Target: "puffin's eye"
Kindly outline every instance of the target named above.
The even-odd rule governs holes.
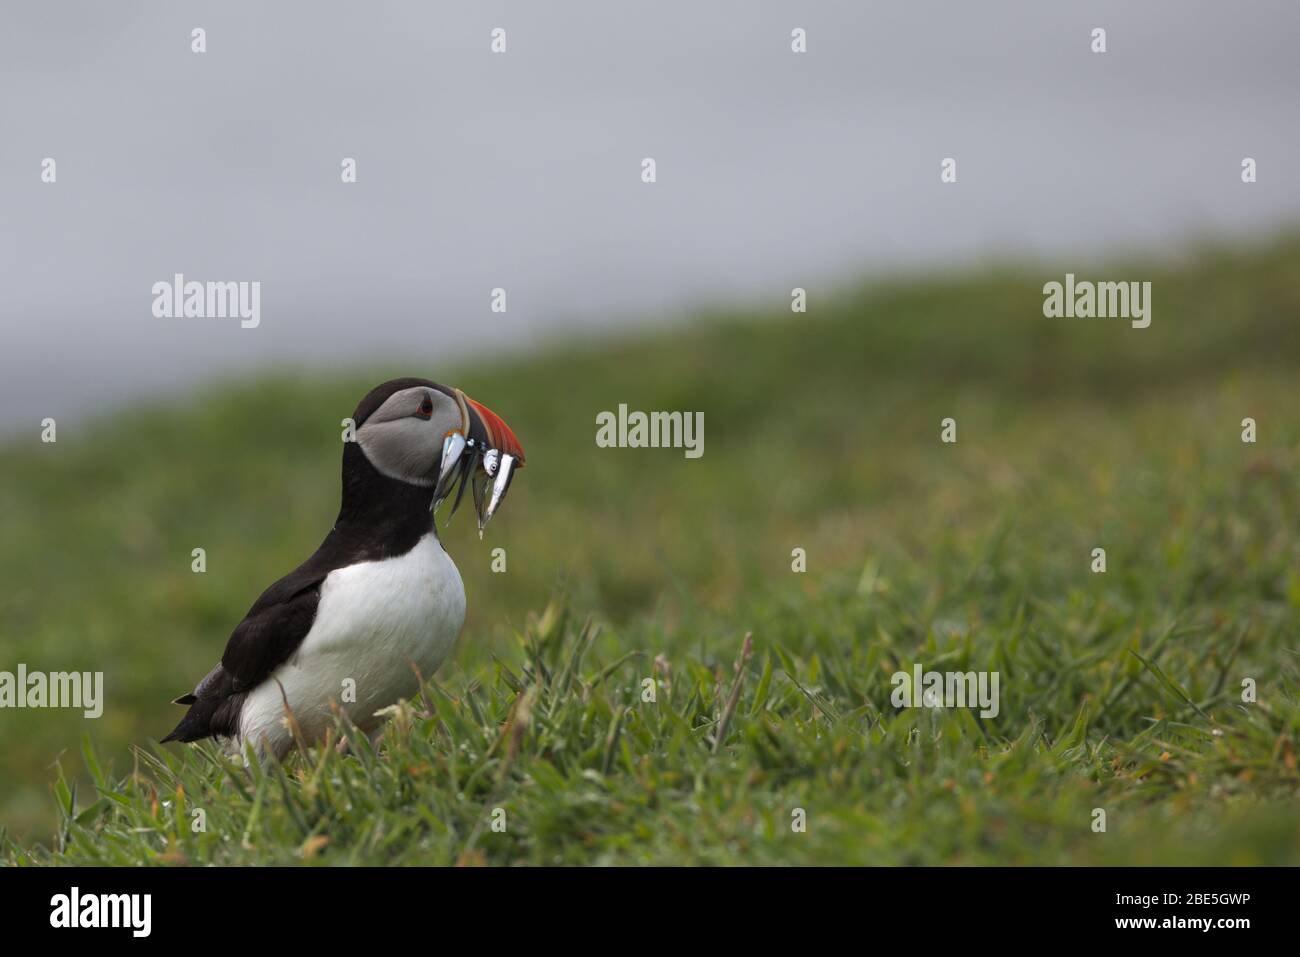
[[[427,419],[431,418],[433,407],[431,397],[425,396],[417,410],[416,415],[422,418]]]

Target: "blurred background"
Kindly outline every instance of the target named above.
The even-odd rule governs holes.
[[[772,302],[800,285],[816,297],[839,279],[1004,257],[1073,258],[1115,248],[1177,252],[1194,236],[1245,237],[1290,221],[1300,210],[1300,179],[1293,172],[1300,10],[1287,0],[1046,3],[1034,2],[663,1],[636,15],[614,3],[401,2],[38,3],[6,3],[0,49],[4,81],[0,167],[3,417],[9,432],[47,415],[76,418],[129,396],[188,388],[219,373],[421,352],[435,359],[526,344],[568,328],[662,321],[711,303]],[[262,327],[239,333],[227,323],[161,321],[150,314],[152,284],[180,272],[194,279],[262,281]],[[1238,168],[1244,155],[1259,160],[1259,183],[1243,189]],[[958,159],[958,185],[940,189],[939,161]],[[508,53],[489,54],[490,30],[506,28]],[[488,311],[493,287],[508,290],[508,313]],[[357,159],[358,183],[340,183],[341,158]],[[42,158],[58,161],[58,185],[40,182]],[[657,159],[658,183],[640,183],[642,158]],[[792,28],[807,30],[808,53],[790,53]],[[1108,53],[1092,54],[1090,31],[1108,30]],[[207,53],[190,52],[191,28],[207,30]]]
[[[1169,577],[1114,582],[1135,621],[1199,600],[1204,614],[1264,614],[1259,661],[1270,663],[1300,604],[1300,582],[1288,593],[1296,487],[1243,488],[1241,475],[1294,475],[1300,273],[1297,6],[1288,2],[796,2],[522,3],[13,3],[0,13],[0,578],[0,668],[105,670],[109,704],[98,722],[70,713],[0,712],[0,822],[21,836],[48,826],[48,766],[85,731],[112,753],[171,728],[170,700],[202,676],[259,590],[308,555],[328,528],[337,501],[338,423],[375,382],[419,374],[459,385],[501,413],[520,435],[530,461],[482,546],[465,521],[447,534],[472,598],[461,669],[481,667],[494,643],[557,594],[621,627],[623,640],[710,652],[710,627],[785,600],[881,573],[917,599],[915,628],[949,617],[928,584],[946,561],[983,576],[993,529],[1014,510],[1026,529],[1006,569],[1008,591],[1069,589],[1073,555],[1108,527],[1119,551],[1161,562]],[[1154,281],[1153,326],[1044,320],[1041,285],[1068,270],[1095,278]],[[619,406],[705,411],[705,456],[594,448],[594,415]],[[262,282],[261,324],[154,318],[151,285],[180,272],[188,279]],[[936,423],[956,413],[963,425],[956,465],[940,463]],[[1240,418],[1267,420],[1259,459],[1238,463]],[[792,545],[815,554],[807,579],[789,585]],[[1257,538],[1214,518],[1227,495]],[[487,551],[507,546],[511,573],[492,576]],[[791,287],[808,289],[809,314],[790,315]],[[208,549],[208,573],[190,573],[190,549]],[[57,445],[38,441],[46,415],[59,421]],[[944,157],[957,159],[958,183],[939,183]],[[358,183],[340,183],[342,158],[356,158]],[[1194,495],[1179,480],[1196,469],[1210,476]],[[1092,28],[1106,28],[1108,53],[1090,52]],[[507,30],[507,53],[488,52],[494,27]],[[790,52],[792,28],[807,30],[808,53]],[[1201,535],[1219,551],[1184,563]],[[1258,183],[1240,182],[1245,156],[1258,160]],[[507,289],[508,312],[490,311],[492,288]],[[1216,581],[1221,561],[1236,561],[1240,580]],[[43,158],[57,160],[57,184],[40,182]],[[192,28],[206,29],[207,53],[190,52]],[[641,183],[642,158],[657,160],[657,183]]]

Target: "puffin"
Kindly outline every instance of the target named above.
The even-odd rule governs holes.
[[[352,417],[351,438],[343,444],[341,505],[336,521],[314,554],[263,592],[230,635],[219,663],[190,692],[173,700],[189,710],[163,741],[194,742],[211,736],[243,751],[250,743],[258,757],[285,758],[299,734],[307,743],[319,742],[333,725],[335,708],[342,709],[359,730],[370,735],[382,724],[381,710],[414,694],[444,661],[463,627],[467,600],[461,576],[439,540],[434,518],[439,505],[456,490],[449,520],[468,490],[478,516],[479,538],[503,501],[525,456],[516,435],[497,414],[457,389],[423,378],[405,377],[384,382],[363,396]]]

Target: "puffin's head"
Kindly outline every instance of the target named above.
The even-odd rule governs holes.
[[[524,452],[513,432],[498,415],[457,389],[419,378],[399,378],[375,386],[360,402],[353,416],[356,443],[371,465],[383,475],[412,485],[434,488],[434,510],[461,482],[451,513],[459,506],[467,485],[471,487],[481,532],[503,502],[515,470],[524,466]]]

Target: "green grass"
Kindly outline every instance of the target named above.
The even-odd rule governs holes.
[[[814,295],[808,316],[717,315],[665,331],[448,370],[431,357],[380,368],[226,383],[180,401],[132,408],[94,422],[61,424],[57,445],[15,441],[0,451],[2,668],[104,670],[108,702],[98,721],[58,711],[0,711],[0,805],[10,863],[1300,863],[1297,667],[1300,662],[1300,403],[1300,241],[1205,254],[1181,267],[1128,264],[1095,275],[1152,280],[1155,320],[1145,331],[1118,320],[1044,320],[1040,285],[1057,274],[1007,271]],[[200,677],[259,590],[314,549],[336,511],[340,421],[370,384],[395,374],[424,374],[459,385],[506,417],[528,450],[528,464],[483,543],[460,515],[443,538],[465,577],[471,614],[456,654],[373,748],[314,749],[275,767],[247,769],[209,747],[155,746],[179,715],[166,701]],[[930,670],[998,670],[1000,715],[893,708],[890,675],[919,661]],[[705,454],[595,447],[595,414],[618,407],[704,411]],[[734,712],[721,728],[745,633],[754,636]],[[958,443],[938,441],[943,417],[958,420]],[[1108,572],[1090,573],[1090,550],[1106,547]],[[1240,442],[1243,417],[1259,421],[1259,442]],[[189,571],[193,547],[207,549],[207,573]],[[807,573],[790,571],[794,547],[808,552]],[[490,571],[494,547],[507,549],[507,572]],[[1258,683],[1258,702],[1241,702],[1242,679]],[[1093,808],[1107,810],[1107,832],[1093,833]],[[793,809],[807,813],[806,832],[791,830]]]

